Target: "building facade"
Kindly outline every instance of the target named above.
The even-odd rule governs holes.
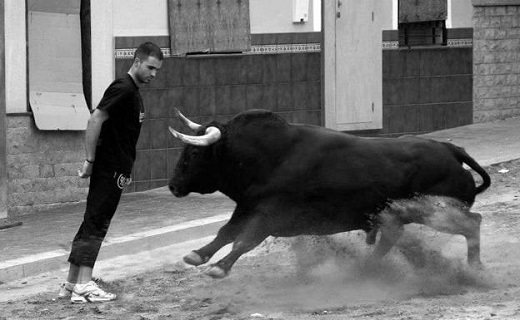
[[[249,39],[241,51],[192,52],[177,54],[171,42],[188,40],[173,37],[172,25],[176,25],[173,6],[182,0],[77,0],[64,2],[55,0],[5,0],[0,2],[0,39],[5,49],[0,57],[0,105],[2,121],[0,127],[0,218],[14,217],[69,202],[84,201],[89,181],[77,178],[77,169],[84,159],[84,130],[90,109],[97,105],[110,81],[128,71],[135,48],[143,41],[151,40],[159,44],[166,55],[162,70],[154,83],[141,89],[148,111],[140,139],[132,183],[126,192],[141,191],[166,185],[182,147],[168,135],[167,125],[179,126],[171,113],[174,106],[200,123],[213,118],[225,121],[240,111],[256,108],[270,109],[290,121],[332,127],[327,121],[332,109],[336,115],[358,118],[358,112],[345,111],[345,104],[329,105],[331,94],[335,96],[344,87],[336,82],[331,92],[325,82],[328,70],[352,66],[357,61],[337,61],[327,69],[329,47],[324,42],[331,19],[337,19],[338,0],[329,9],[318,0],[241,0],[236,16],[246,19]],[[395,0],[368,1],[373,7],[360,6],[357,10],[364,12],[378,24],[374,29],[379,38],[364,49],[352,50],[352,57],[362,57],[365,49],[378,48],[370,54],[381,62],[372,72],[381,76],[375,78],[361,73],[365,86],[378,93],[376,103],[360,98],[361,104],[379,103],[378,124],[369,128],[351,127],[361,133],[393,136],[408,133],[415,134],[518,114],[518,97],[514,88],[518,67],[514,65],[516,43],[519,37],[517,18],[520,1],[446,0],[446,44],[423,47],[401,47],[399,41],[399,2]],[[364,27],[362,21],[355,24],[346,23],[343,30],[335,30],[336,37]],[[182,29],[200,20],[193,12],[183,15],[190,18],[177,26]],[[357,37],[354,41],[371,42],[373,37]],[[354,48],[354,42],[345,42],[345,48]],[[498,59],[495,54],[499,48],[505,49]]]

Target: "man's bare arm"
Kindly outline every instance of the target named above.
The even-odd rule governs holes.
[[[109,117],[108,112],[97,109],[90,116],[87,126],[85,142],[86,154],[86,158],[84,163],[82,169],[78,171],[78,175],[82,178],[87,178],[91,175],[94,162],[95,162],[95,154],[101,130],[103,124]]]

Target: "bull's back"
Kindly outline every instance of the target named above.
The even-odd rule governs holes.
[[[389,200],[409,197],[419,193],[432,193],[456,197],[467,202],[472,202],[475,194],[470,189],[475,185],[470,174],[464,170],[446,147],[437,142],[413,137],[400,139],[390,138],[362,138],[313,126],[294,126],[291,131],[292,142],[261,192],[271,192],[276,195],[285,194],[288,200],[297,199],[297,202],[328,208],[345,207],[363,211],[373,211],[385,204]]]

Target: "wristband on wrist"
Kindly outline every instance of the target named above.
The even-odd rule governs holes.
[[[91,161],[87,159],[85,159],[85,161],[91,164],[94,164],[94,161]]]

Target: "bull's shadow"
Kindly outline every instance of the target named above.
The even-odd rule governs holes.
[[[197,124],[184,117],[177,109],[177,115],[196,135],[187,135],[170,128],[172,135],[186,143],[168,187],[176,197],[183,197],[194,191],[201,194],[219,191],[235,201],[237,205],[231,218],[219,231],[215,239],[205,246],[183,257],[186,263],[197,266],[208,262],[213,255],[225,245],[233,243],[231,252],[211,267],[207,273],[214,278],[224,278],[240,256],[256,247],[269,236],[288,237],[305,234],[312,235],[324,235],[355,230],[367,231],[367,243],[374,244],[379,230],[381,235],[373,254],[374,258],[380,258],[390,250],[401,236],[405,223],[420,223],[446,233],[464,235],[467,241],[469,264],[480,267],[480,230],[481,216],[469,210],[477,195],[490,187],[490,177],[483,168],[461,148],[452,144],[414,137],[390,138],[363,138],[315,126],[290,124],[275,114],[265,110],[252,110],[241,113],[225,124],[214,121],[204,125]],[[449,211],[422,208],[421,201],[427,198],[453,206]],[[462,167],[465,163],[482,177],[482,183],[477,187],[471,173]]]

